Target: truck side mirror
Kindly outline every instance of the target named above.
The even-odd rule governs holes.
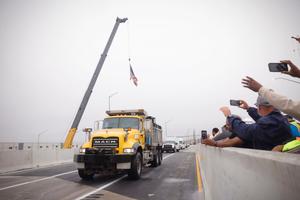
[[[91,137],[92,128],[84,128],[82,131],[86,133],[88,141],[90,141]]]

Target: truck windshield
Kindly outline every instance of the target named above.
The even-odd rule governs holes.
[[[104,119],[103,124],[103,129],[121,128],[127,128],[138,129],[139,131],[139,119],[137,118],[106,118],[108,119]]]
[[[174,141],[166,141],[163,143],[177,143]]]

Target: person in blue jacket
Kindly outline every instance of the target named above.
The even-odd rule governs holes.
[[[287,119],[290,125],[290,127],[291,133],[293,137],[300,137],[300,124],[296,121],[295,120],[292,116],[288,115],[285,115],[285,116]]]
[[[245,101],[241,100],[240,108],[247,110],[249,116],[256,122],[252,124],[247,124],[239,118],[232,115],[230,110],[228,107],[224,107],[220,108],[223,113],[227,119],[227,122],[231,129],[236,135],[236,137],[227,140],[221,141],[212,141],[208,139],[202,141],[202,143],[207,145],[220,147],[239,146],[243,145],[245,143],[249,144],[250,142],[252,148],[256,149],[267,150],[272,150],[276,146],[284,143],[288,141],[292,138],[290,131],[289,123],[286,118],[265,99],[259,96],[258,96],[256,104],[257,108],[249,107]]]

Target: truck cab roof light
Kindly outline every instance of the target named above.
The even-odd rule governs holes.
[[[106,114],[110,115],[108,116],[124,115],[134,115],[143,116],[147,116],[147,112],[143,109],[137,109],[133,110],[114,110],[106,111]]]

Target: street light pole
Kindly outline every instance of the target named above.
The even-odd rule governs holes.
[[[116,93],[111,93],[113,94],[109,95],[109,112],[111,107],[110,106],[110,101],[111,97],[117,94],[118,94],[118,92],[114,92]]]
[[[48,131],[49,130],[45,130],[43,131],[39,133],[38,133],[37,148],[37,167],[39,167],[39,156],[40,142],[40,136],[44,133]]]
[[[102,122],[103,124],[103,120],[96,120],[94,123],[94,131],[96,131],[100,129],[100,123]]]
[[[167,130],[167,125],[170,121],[171,123],[171,120],[169,120],[165,122],[165,127],[166,133],[166,137],[168,137]]]

